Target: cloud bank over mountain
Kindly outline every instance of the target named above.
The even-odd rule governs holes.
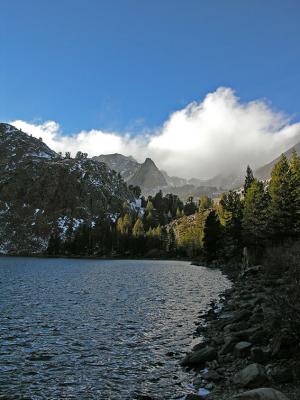
[[[172,113],[168,119],[161,128],[147,135],[134,136],[129,133],[107,132],[96,129],[67,135],[63,134],[60,126],[57,122],[49,121],[42,123],[32,123],[20,120],[10,121],[13,125],[34,136],[42,138],[46,144],[57,151],[71,151],[73,155],[79,150],[87,153],[91,156],[113,153],[120,153],[126,155],[131,155],[139,161],[143,161],[145,157],[151,157],[157,164],[160,169],[164,169],[171,175],[186,177],[208,178],[221,173],[243,173],[248,163],[255,168],[267,163],[300,140],[300,123],[292,123],[290,118],[282,113],[275,111],[263,100],[259,100],[242,103],[231,88],[219,88],[214,92],[207,94],[202,102],[193,102],[182,109]]]

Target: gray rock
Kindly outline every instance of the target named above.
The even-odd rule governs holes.
[[[242,341],[242,342],[237,343],[234,348],[234,355],[237,357],[243,358],[248,356],[250,354],[250,350],[252,345],[251,343],[246,341]]]
[[[240,321],[242,322],[233,323],[225,326],[224,328],[224,332],[236,332],[244,330],[248,330],[247,329],[249,325],[248,321]]]
[[[266,373],[265,368],[259,364],[255,363],[251,364],[242,370],[235,374],[233,380],[234,384],[240,387],[252,388],[256,388],[266,383],[268,380]]]
[[[234,399],[245,400],[289,400],[284,394],[274,389],[270,388],[260,388],[252,390],[240,394],[234,397]]]
[[[260,347],[254,347],[252,348],[251,349],[251,354],[250,356],[251,360],[255,362],[256,363],[263,363],[268,362],[271,356],[271,352],[268,348]]]
[[[246,310],[242,310],[234,313],[234,316],[232,322],[236,322],[235,323],[247,320],[251,317],[252,314],[251,311]]]
[[[220,351],[220,354],[223,355],[224,355],[230,352],[234,349],[234,347],[239,340],[238,338],[234,336],[230,336],[225,339],[225,342]]]
[[[259,328],[255,327],[251,327],[251,328],[244,330],[234,332],[233,335],[237,337],[242,341],[251,341],[249,340],[250,336],[251,336],[257,332]]]
[[[290,367],[280,366],[276,366],[272,369],[271,373],[272,379],[273,377],[274,382],[279,383],[288,383],[293,381],[293,372],[291,368]]]
[[[217,354],[215,349],[212,347],[208,346],[204,348],[194,352],[187,354],[181,362],[181,365],[184,366],[195,367],[204,365],[206,361],[211,361],[217,358]]]
[[[259,312],[260,313],[257,313],[253,314],[249,320],[252,323],[250,324],[255,324],[260,323],[264,321],[264,314]]]
[[[266,343],[269,336],[264,330],[260,330],[256,332],[251,336],[250,337],[250,341],[255,344],[259,344],[258,345]]]
[[[208,380],[206,381],[218,382],[223,379],[222,378],[221,375],[217,372],[213,370],[210,370],[202,374],[203,379]]]

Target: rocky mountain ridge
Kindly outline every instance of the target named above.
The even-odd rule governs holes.
[[[55,233],[64,236],[67,230],[75,231],[82,223],[95,224],[100,217],[107,220],[114,219],[122,211],[123,203],[133,201],[133,195],[123,180],[105,164],[95,160],[63,158],[53,151],[40,140],[30,136],[8,124],[0,124],[0,252],[11,254],[39,254],[46,251],[51,234]]]
[[[137,185],[143,188],[148,189],[161,188],[167,186],[167,182],[164,176],[154,163],[152,159],[147,158],[143,164],[142,163],[135,173],[129,180],[128,183],[132,185]]]
[[[112,169],[119,173],[128,184],[140,186],[144,195],[154,195],[157,191],[162,190],[165,194],[170,193],[177,194],[184,202],[190,195],[196,198],[200,198],[203,195],[208,195],[213,197],[224,190],[223,188],[217,188],[217,185],[194,178],[189,179],[173,176],[169,176],[167,172],[159,169],[151,158],[147,158],[144,163],[138,163],[133,157],[116,153],[112,154],[102,155],[92,158],[101,161],[107,164]]]
[[[141,164],[136,161],[132,156],[125,156],[119,153],[109,154],[96,156],[91,159],[107,164],[109,168],[115,171],[120,174],[125,181],[130,180],[134,175],[141,165]]]
[[[271,172],[275,164],[279,161],[280,157],[280,154],[278,157],[267,164],[257,169],[254,173],[256,177],[260,179],[265,180],[269,179],[271,176]],[[283,153],[288,159],[290,159],[294,150],[299,154],[300,154],[300,142],[293,146]]]

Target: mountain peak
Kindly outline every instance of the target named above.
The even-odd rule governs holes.
[[[57,158],[57,154],[52,150],[41,140],[35,137],[30,136],[22,131],[11,125],[6,123],[0,123],[0,143],[1,147],[0,156],[0,163],[11,165],[9,164],[15,165],[16,163],[29,158],[37,160],[42,159],[52,159]]]
[[[131,156],[125,156],[121,154],[117,153],[107,154],[93,157],[93,159],[98,161],[103,162],[109,166],[109,168],[121,174],[122,178],[127,181],[132,177],[139,167],[141,165]]]
[[[0,132],[3,134],[9,134],[19,132],[23,132],[19,130],[15,127],[14,126],[7,123],[0,123]]]
[[[155,163],[154,162],[151,158],[147,157],[144,162],[143,164],[150,166],[152,166],[156,167]]]
[[[151,158],[146,158],[144,162],[129,181],[130,184],[139,186],[142,188],[153,189],[155,188],[167,186],[167,181],[162,173],[157,167]]]

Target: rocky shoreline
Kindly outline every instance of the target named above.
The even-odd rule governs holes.
[[[276,304],[277,293],[283,293],[288,290],[290,283],[287,278],[269,275],[263,266],[254,266],[237,275],[225,270],[233,282],[233,286],[222,294],[218,304],[213,303],[208,312],[200,314],[197,323],[196,335],[201,338],[201,342],[192,349],[181,362],[182,366],[191,370],[194,375],[193,384],[196,393],[186,395],[186,400],[228,400],[232,399],[247,400],[300,400],[300,348],[299,337],[289,329],[289,323]]]

